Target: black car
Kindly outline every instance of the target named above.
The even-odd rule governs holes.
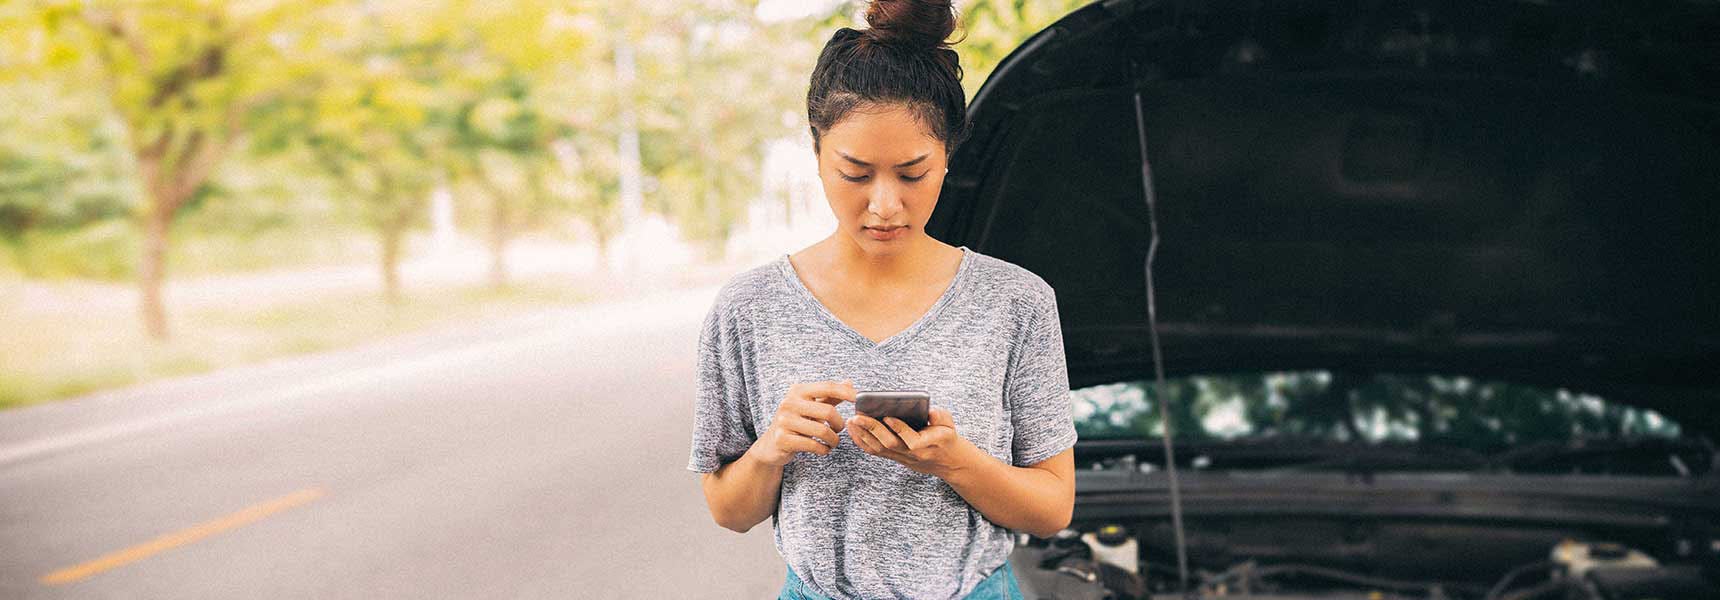
[[[1023,537],[1014,559],[1027,597],[1476,598],[1720,598],[1720,477],[1714,443],[1720,422],[1720,8],[1715,2],[1173,2],[1114,0],[1087,5],[1027,40],[997,67],[972,102],[973,135],[957,149],[928,233],[1029,268],[1057,289],[1080,440],[1075,522],[1054,540]],[[1169,409],[1173,444],[1165,444],[1161,403]]]

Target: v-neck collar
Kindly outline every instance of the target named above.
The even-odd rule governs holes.
[[[835,328],[842,331],[853,340],[873,351],[880,351],[903,342],[928,325],[959,290],[973,261],[973,253],[967,246],[960,246],[963,255],[956,274],[937,301],[913,323],[882,341],[876,342],[857,331],[839,318],[815,296],[800,278],[786,253],[778,258],[779,270],[799,296],[811,305]]]

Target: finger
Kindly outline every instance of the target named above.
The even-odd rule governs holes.
[[[870,454],[878,454],[882,449],[875,437],[863,426],[857,426],[849,428],[850,438],[864,451]]]
[[[889,448],[881,441],[878,435],[886,436],[896,444],[901,442],[880,423],[863,416],[855,419],[865,419],[871,423],[867,424],[856,422],[849,429],[851,438],[855,440],[857,445],[861,445],[868,453],[900,462],[913,457],[905,455],[901,450]],[[879,430],[881,434],[873,434],[874,429]]]
[[[907,447],[898,435],[892,431],[890,427],[870,417],[857,417],[861,422],[862,426],[878,441],[881,448],[888,450],[905,450]]]
[[[782,419],[782,426],[790,432],[823,441],[826,446],[833,448],[839,445],[840,439],[835,431],[833,430],[823,421],[793,416]]]
[[[918,432],[915,431],[904,422],[897,418],[893,417],[885,417],[885,423],[901,440],[906,446],[908,450],[917,450],[923,443]]]
[[[812,438],[798,435],[789,435],[783,437],[780,448],[793,452],[810,452],[821,456],[829,454],[833,449]]]
[[[841,381],[823,381],[819,382],[802,383],[791,386],[791,392],[796,392],[802,398],[831,405],[836,405],[842,402],[854,400],[856,391],[851,382]]]
[[[841,431],[844,426],[844,422],[840,414],[834,406],[816,401],[800,399],[796,399],[788,405],[788,410],[793,413],[802,417],[819,421],[824,423],[834,431]]]

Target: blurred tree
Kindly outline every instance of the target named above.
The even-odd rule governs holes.
[[[542,166],[553,158],[549,145],[561,131],[530,104],[531,81],[509,68],[507,75],[469,92],[452,114],[451,162],[447,168],[458,177],[474,181],[490,203],[489,249],[491,256],[489,280],[494,288],[504,288],[507,283],[506,252],[508,243],[521,223],[516,212],[522,199],[528,206],[551,201],[540,183]]]
[[[551,14],[549,22],[555,32],[579,40],[565,58],[542,66],[540,85],[532,90],[535,103],[547,119],[566,126],[565,134],[549,143],[555,166],[544,171],[538,182],[563,203],[591,234],[598,253],[597,266],[606,268],[609,243],[622,229],[622,179],[623,167],[621,107],[631,100],[617,84],[612,47],[617,35],[608,20],[605,3],[583,1],[566,4],[563,12]]]
[[[962,40],[954,46],[960,57],[964,73],[963,85],[970,100],[981,85],[1001,61],[1031,35],[1047,27],[1071,12],[1091,3],[1093,0],[970,0],[957,4],[961,18],[961,28],[956,35]]]
[[[805,23],[760,23],[750,2],[712,0],[653,18],[651,31],[643,35],[639,59],[641,80],[650,83],[639,90],[642,161],[647,172],[654,175],[657,183],[647,205],[678,222],[685,237],[699,242],[709,256],[719,255],[748,207],[761,192],[761,161],[765,142],[805,131],[804,103],[809,76],[824,39],[808,38]]]
[[[271,104],[272,119],[259,130],[260,145],[276,151],[297,147],[303,149],[311,164],[331,178],[362,222],[376,233],[380,247],[380,270],[385,298],[394,304],[403,300],[399,272],[407,231],[425,222],[428,193],[444,175],[440,167],[448,161],[449,134],[446,129],[432,126],[438,112],[451,112],[448,97],[435,87],[441,76],[457,68],[448,47],[459,22],[445,13],[410,5],[369,2],[359,5],[327,8],[321,33],[339,42],[327,46],[333,54],[315,73],[311,81]]]
[[[313,14],[319,2],[285,2],[237,6],[193,0],[163,0],[149,2],[39,0],[27,5],[33,18],[26,34],[37,49],[27,71],[38,75],[54,71],[74,79],[85,73],[102,89],[126,128],[128,145],[145,194],[141,218],[145,235],[139,262],[142,318],[148,335],[162,341],[169,335],[161,293],[172,223],[176,214],[189,202],[239,140],[256,109],[296,83],[304,71],[287,52],[296,33],[293,16]]]
[[[385,181],[403,198],[427,176],[481,191],[488,204],[492,282],[506,282],[505,248],[512,236],[538,218],[569,208],[593,233],[601,252],[641,211],[665,215],[712,253],[718,252],[761,192],[761,146],[772,140],[804,134],[804,91],[814,59],[835,26],[850,25],[862,2],[822,2],[805,16],[761,23],[757,3],[744,0],[708,0],[683,4],[570,0],[559,3],[374,0],[295,2],[32,0],[0,5],[1,48],[8,78],[46,73],[98,82],[124,130],[123,144],[140,182],[139,222],[145,234],[139,261],[145,323],[153,333],[167,335],[159,293],[172,217],[199,202],[225,200],[211,191],[211,176],[245,132],[263,128],[301,133],[300,152],[321,151],[319,172],[336,173],[336,164],[375,156],[399,166],[339,165],[353,199],[366,198],[363,220],[379,231],[387,255],[398,256],[401,233],[414,222],[415,200],[382,201],[377,188]],[[965,24],[960,44],[970,93],[1018,42],[1080,3],[976,0],[958,3]],[[9,183],[40,200],[56,198],[60,183],[89,179],[73,149],[38,147],[7,155],[18,177]],[[353,28],[355,14],[378,15],[392,42],[361,51],[354,46],[369,35]],[[19,224],[35,211],[13,196],[3,217]],[[439,57],[420,66],[409,47],[437,43]],[[366,71],[419,70],[412,75]]]
[[[956,0],[954,4],[958,17],[958,27],[951,40],[960,60],[963,72],[963,86],[970,100],[998,64],[1027,38],[1081,7],[1091,4],[1094,0]],[[846,26],[861,28],[865,23],[852,17],[864,13],[868,0],[846,0],[832,12],[812,21],[813,28],[823,36],[816,36],[821,46],[835,28]]]
[[[490,202],[489,248],[491,253],[490,284],[498,289],[507,285],[507,245],[519,229],[536,223],[546,214],[568,207],[564,196],[545,182],[558,164],[551,145],[572,135],[572,127],[542,93],[542,89],[553,84],[560,65],[591,60],[584,54],[593,26],[564,11],[575,7],[534,4],[516,6],[485,2],[461,2],[457,8],[458,20],[466,25],[460,45],[463,68],[448,74],[449,90],[457,105],[448,124],[452,131],[450,172],[476,183]]]
[[[33,262],[22,258],[27,252],[24,241],[32,231],[71,231],[97,222],[129,217],[136,196],[123,156],[119,132],[100,105],[106,103],[92,94],[74,92],[54,80],[0,82],[0,104],[18,109],[0,112],[0,241],[8,244],[27,276],[41,276]]]

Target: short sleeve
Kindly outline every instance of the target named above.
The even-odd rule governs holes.
[[[1073,446],[1077,438],[1072,415],[1072,403],[1061,326],[1054,293],[1049,285],[1039,281],[1040,294],[1036,306],[1028,312],[1027,321],[1019,330],[1012,349],[1006,389],[1006,400],[1013,429],[1013,465],[1028,466],[1052,457]]]
[[[700,473],[709,473],[745,454],[756,438],[755,428],[751,418],[749,395],[742,365],[743,350],[738,328],[724,302],[725,294],[721,294],[704,320],[699,337],[696,365],[696,387],[692,441],[688,469]]]

